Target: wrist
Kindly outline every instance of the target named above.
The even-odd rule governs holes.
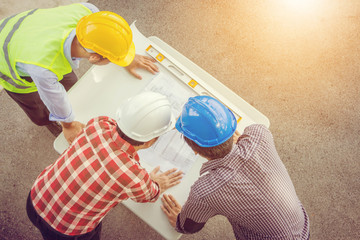
[[[158,189],[158,193],[157,196],[159,196],[162,192],[160,185],[161,184],[156,183],[158,182],[153,181],[155,185],[156,185]]]
[[[153,182],[157,185],[159,190],[159,194],[163,193],[165,191],[164,187],[165,188],[163,183],[160,179],[160,181],[153,180]]]

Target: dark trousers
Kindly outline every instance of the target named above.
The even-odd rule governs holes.
[[[31,199],[30,195],[29,193],[27,200],[26,208],[27,212],[27,214],[33,225],[37,227],[40,231],[44,240],[99,240],[101,234],[102,222],[100,222],[98,226],[92,231],[88,233],[80,235],[73,236],[65,235],[57,231],[50,226],[45,220],[40,217],[34,208]]]
[[[32,121],[34,123],[39,126],[42,126],[52,124],[52,121],[49,120],[49,112],[47,108],[40,98],[38,92],[29,93],[23,94],[15,93],[5,90],[10,97],[18,104]],[[59,82],[64,86],[67,92],[77,81],[77,77],[73,71],[71,73],[64,75],[63,79]],[[25,77],[26,80],[32,82],[32,79],[29,77]]]

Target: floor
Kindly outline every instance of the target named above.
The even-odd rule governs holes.
[[[138,29],[146,36],[158,36],[208,72],[267,116],[270,120],[272,131],[279,154],[288,170],[300,199],[309,214],[311,223],[311,239],[336,239],[347,240],[360,239],[360,184],[359,180],[360,134],[360,0],[324,0],[312,1],[258,0],[250,1],[238,0],[218,1],[164,0],[144,1],[111,0],[107,1],[89,0],[102,10],[109,10],[120,14],[130,23],[136,20]],[[1,90],[0,95],[0,141],[0,181],[2,185],[0,196],[0,239],[40,239],[40,235],[27,218],[25,211],[25,202],[29,189],[38,174],[58,157],[52,146],[54,138],[46,129],[34,125],[9,97]],[[163,239],[155,231],[120,204],[104,220],[102,238],[107,239]],[[234,239],[230,224],[221,216],[211,219],[201,231],[193,235],[183,235],[180,239]],[[0,1],[0,18],[34,7],[49,7],[72,2],[51,0],[17,1]],[[84,62],[77,72],[79,78],[90,66]]]

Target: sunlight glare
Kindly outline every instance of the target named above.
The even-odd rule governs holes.
[[[312,12],[317,6],[319,4],[319,0],[283,0],[285,5],[291,10],[293,11],[300,12]]]

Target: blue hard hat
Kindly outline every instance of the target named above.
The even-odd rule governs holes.
[[[225,106],[215,98],[208,96],[198,96],[189,98],[188,102],[184,106],[181,114],[176,123],[176,129],[186,137],[190,139],[200,146],[203,147],[211,147],[219,145],[223,143],[233,135],[237,126],[237,122],[233,113]]]

